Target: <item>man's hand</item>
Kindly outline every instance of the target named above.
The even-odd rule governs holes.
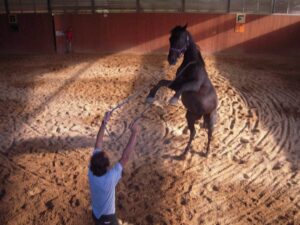
[[[140,132],[140,128],[139,124],[140,118],[136,119],[138,120],[133,121],[131,125],[130,124],[130,129],[132,133],[139,133]]]

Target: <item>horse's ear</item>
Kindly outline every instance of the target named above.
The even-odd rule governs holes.
[[[185,31],[188,25],[188,23],[186,23],[183,27],[183,28]]]

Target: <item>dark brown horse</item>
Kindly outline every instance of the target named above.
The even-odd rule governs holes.
[[[182,63],[177,70],[175,80],[160,80],[157,85],[152,88],[147,98],[147,102],[152,103],[154,100],[155,95],[159,88],[166,86],[176,92],[170,101],[171,104],[175,104],[181,95],[183,104],[187,110],[186,117],[188,123],[188,127],[190,131],[190,136],[189,141],[182,155],[183,157],[188,151],[196,133],[194,123],[203,116],[204,118],[204,127],[208,129],[208,140],[206,152],[202,155],[207,156],[208,152],[209,152],[213,129],[217,116],[216,110],[218,102],[216,92],[208,76],[205,68],[205,64],[200,52],[192,38],[191,34],[186,30],[187,25],[183,26],[177,26],[172,29],[170,39],[170,47],[168,57],[168,61],[170,65],[175,65],[179,57],[184,54],[183,62]]]

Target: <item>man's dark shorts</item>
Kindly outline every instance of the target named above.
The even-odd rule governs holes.
[[[92,212],[92,216],[95,223],[95,225],[119,225],[118,220],[117,222],[117,218],[115,214],[107,215],[102,215],[98,220]]]

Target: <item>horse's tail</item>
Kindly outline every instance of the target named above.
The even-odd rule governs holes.
[[[204,115],[204,121],[203,128],[210,129],[213,131],[214,127],[215,123],[216,125],[217,119],[217,112],[215,108],[210,114]]]
[[[218,117],[217,112],[217,111],[215,108],[212,113],[210,115],[210,122],[209,126],[213,128],[214,128],[214,126],[216,123],[218,118],[216,117]]]

